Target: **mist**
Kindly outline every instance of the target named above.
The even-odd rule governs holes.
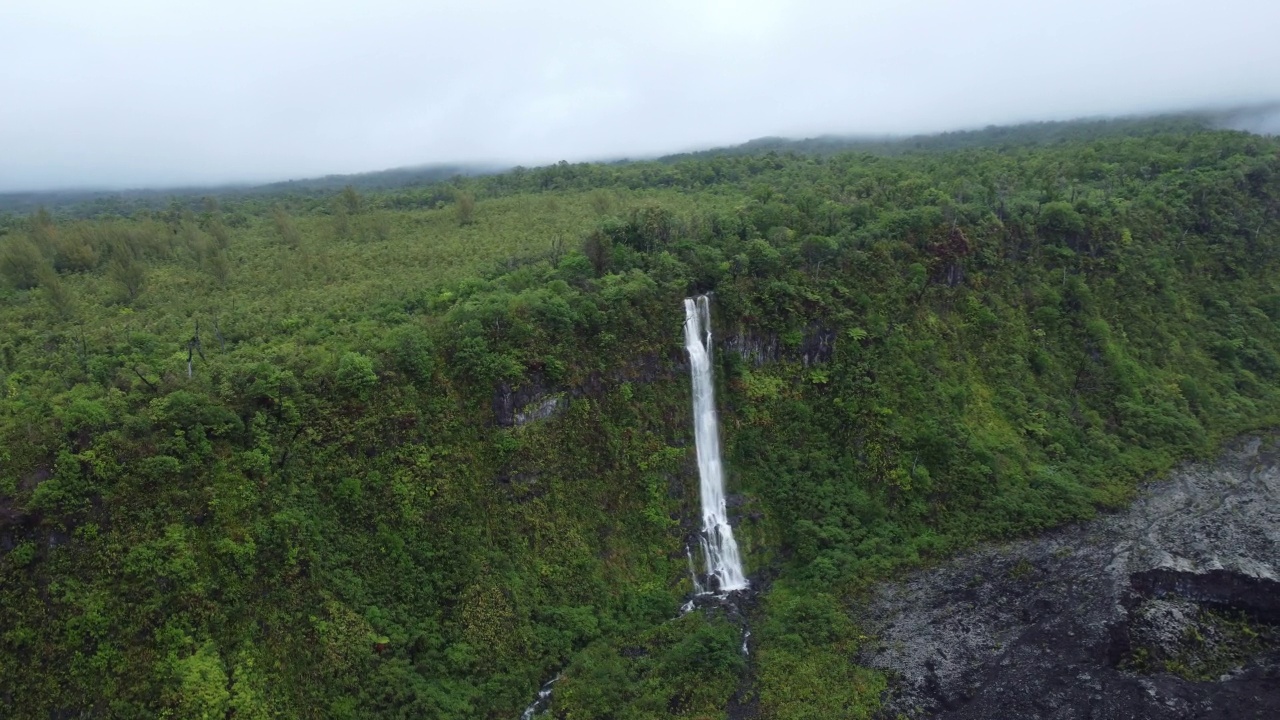
[[[1090,0],[1053,4],[990,0],[956,3],[935,0],[795,1],[663,0],[622,5],[594,2],[348,2],[283,0],[279,2],[123,0],[116,3],[20,0],[0,6],[0,83],[8,96],[0,113],[0,191],[188,185],[271,181],[439,162],[524,164],[654,155],[742,142],[760,136],[804,137],[827,133],[912,134],[1026,121],[1241,106],[1280,99],[1280,44],[1274,41],[1280,8],[1274,1]],[[1242,120],[1242,129],[1276,132],[1280,116],[1272,110]]]

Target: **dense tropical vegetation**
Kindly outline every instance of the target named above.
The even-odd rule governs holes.
[[[888,679],[854,662],[863,637],[850,611],[871,582],[984,539],[1019,536],[1125,504],[1140,481],[1245,430],[1277,423],[1280,385],[1280,142],[1179,120],[1070,125],[959,135],[910,147],[771,147],[622,164],[567,164],[397,188],[184,198],[165,206],[102,199],[0,218],[0,713],[7,717],[515,717],[544,680],[562,672],[550,712],[556,718],[723,717],[729,704],[754,704],[767,718],[867,717]],[[741,619],[731,610],[677,611],[690,589],[685,553],[697,508],[680,298],[714,291],[722,414],[736,522],[758,593],[741,607],[752,623],[751,654],[743,656]]]

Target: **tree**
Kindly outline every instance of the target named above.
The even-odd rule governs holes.
[[[1045,204],[1041,209],[1038,224],[1042,233],[1051,238],[1064,242],[1070,243],[1082,234],[1085,229],[1084,219],[1070,203],[1058,201]]]
[[[116,252],[108,268],[106,276],[119,286],[128,301],[136,300],[145,287],[147,276],[145,266],[126,252]]]
[[[219,249],[226,250],[230,245],[230,236],[228,228],[223,222],[220,217],[215,216],[210,222],[208,228],[209,234],[213,237],[215,246]]]
[[[340,360],[336,375],[337,384],[340,390],[354,397],[365,398],[370,390],[377,384],[378,378],[371,359],[359,353],[353,352],[346,352]]]
[[[357,192],[353,186],[348,184],[343,189],[340,195],[340,203],[342,207],[347,213],[352,215],[359,214],[362,210],[364,201],[361,195]]]
[[[366,240],[387,241],[391,236],[392,227],[391,221],[387,213],[383,211],[377,211],[363,215],[360,230]]]
[[[73,231],[58,235],[53,241],[54,265],[59,272],[87,272],[98,266],[99,254],[83,231],[78,232]]]
[[[344,203],[338,202],[334,207],[332,217],[332,225],[334,237],[338,239],[348,239],[352,233],[351,215]]]
[[[592,193],[590,197],[590,204],[595,213],[602,216],[607,214],[612,211],[614,204],[612,194],[602,189]]]
[[[50,213],[44,207],[40,207],[29,219],[29,234],[38,246],[51,247],[56,239],[57,231],[56,225]]]
[[[69,318],[74,314],[75,306],[74,297],[62,282],[56,271],[48,265],[42,265],[38,271],[39,284],[46,298],[59,317],[64,318]]]
[[[184,244],[194,259],[198,262],[202,261],[208,253],[210,248],[210,243],[200,230],[194,219],[185,219],[180,223],[179,230]],[[190,214],[188,210],[186,214]]]
[[[604,275],[610,267],[612,258],[612,242],[608,235],[597,229],[587,236],[583,243],[582,249],[598,276]]]
[[[273,224],[277,233],[285,245],[293,249],[297,249],[301,243],[301,236],[291,216],[282,208],[282,207],[278,206],[273,209]]]
[[[456,200],[456,207],[457,219],[460,226],[468,225],[474,223],[475,205],[475,198],[471,193],[465,192],[458,192]]]
[[[25,237],[19,236],[8,241],[0,252],[0,272],[13,287],[20,290],[37,287],[39,283],[39,272],[44,264],[44,259],[36,245]]]
[[[205,256],[204,263],[208,271],[220,285],[225,285],[229,279],[230,271],[230,263],[226,251],[221,249],[214,249]]]

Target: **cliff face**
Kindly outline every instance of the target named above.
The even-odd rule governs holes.
[[[784,360],[799,362],[806,367],[830,360],[834,351],[836,334],[833,330],[819,326],[808,327],[797,343],[789,344],[782,341],[776,334],[762,333],[740,326],[735,332],[724,337],[722,344],[724,351],[736,353],[746,363],[758,367],[768,363]]]
[[[1239,440],[1214,461],[1191,464],[1144,488],[1130,509],[1035,539],[986,547],[882,588],[863,612],[866,623],[880,633],[879,642],[865,651],[862,660],[897,677],[888,708],[909,717],[982,718],[1090,718],[1094,717],[1209,718],[1276,717],[1280,712],[1280,653],[1277,648],[1280,609],[1280,443],[1275,435]]]

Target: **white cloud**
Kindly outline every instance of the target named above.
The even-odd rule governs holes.
[[[34,187],[190,183],[286,178],[440,161],[497,160],[525,163],[652,154],[773,134],[920,132],[992,123],[1280,99],[1279,4],[1272,1],[1090,0],[1064,2],[909,0],[656,0],[651,3],[367,0],[363,3],[316,0],[167,2],[163,0],[9,0],[0,11],[0,191]]]

